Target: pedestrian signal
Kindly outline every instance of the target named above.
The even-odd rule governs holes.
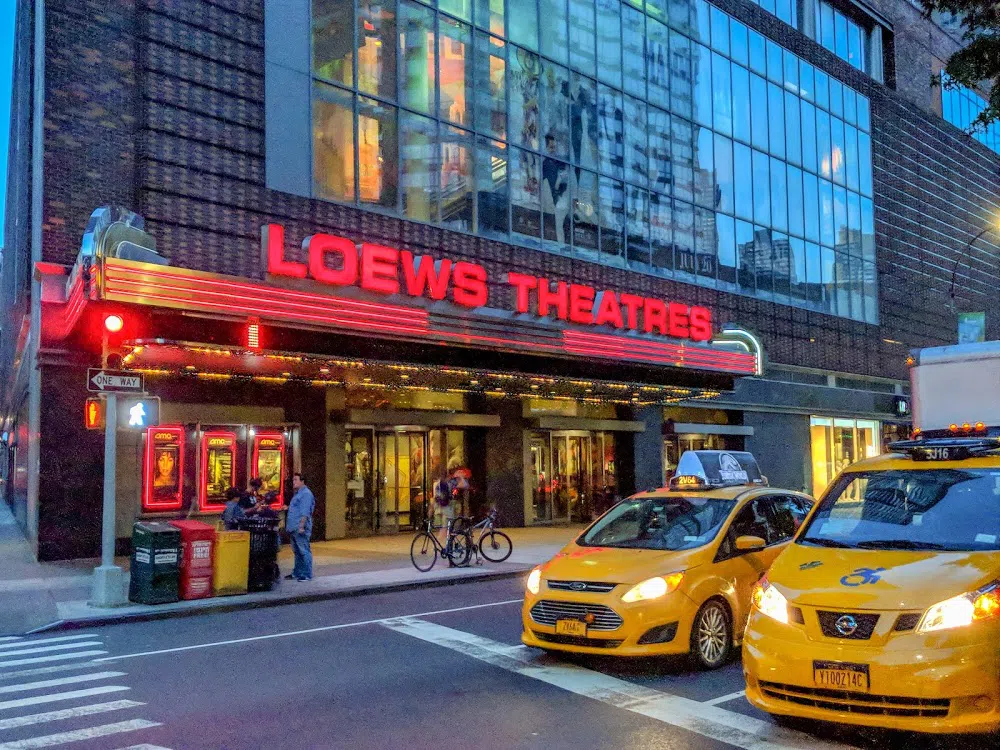
[[[91,397],[86,399],[85,408],[85,425],[88,430],[100,430],[105,428],[105,409],[103,400],[96,397]]]

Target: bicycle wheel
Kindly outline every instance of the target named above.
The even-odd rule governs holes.
[[[483,535],[480,540],[480,554],[487,560],[491,562],[498,563],[505,561],[511,555],[513,547],[512,542],[508,535],[501,531],[493,530]]]
[[[468,565],[473,551],[473,541],[470,533],[458,533],[451,537],[449,561],[455,566],[463,567]]]
[[[413,565],[421,572],[429,572],[433,567],[437,558],[437,548],[434,538],[426,532],[420,532],[414,538],[411,544],[411,549],[410,554]]]

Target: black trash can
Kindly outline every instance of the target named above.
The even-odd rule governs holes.
[[[278,532],[279,520],[252,516],[237,520],[238,529],[250,532],[250,550],[248,576],[248,591],[270,591],[280,576],[277,561],[279,542]]]
[[[132,540],[132,553],[130,569],[129,601],[145,604],[158,604],[176,602],[179,598],[179,566],[180,530],[168,524],[153,522],[136,522],[133,527]]]

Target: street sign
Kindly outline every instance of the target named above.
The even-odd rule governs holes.
[[[87,385],[89,391],[95,392],[144,393],[143,375],[125,371],[88,368]]]
[[[141,431],[148,427],[157,426],[159,422],[160,399],[156,397],[144,396],[146,397],[118,397],[116,413],[118,429]]]

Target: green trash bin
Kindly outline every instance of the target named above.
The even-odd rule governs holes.
[[[179,601],[179,566],[180,530],[168,524],[153,522],[136,522],[133,527],[129,593],[129,601],[145,604],[159,604]]]

